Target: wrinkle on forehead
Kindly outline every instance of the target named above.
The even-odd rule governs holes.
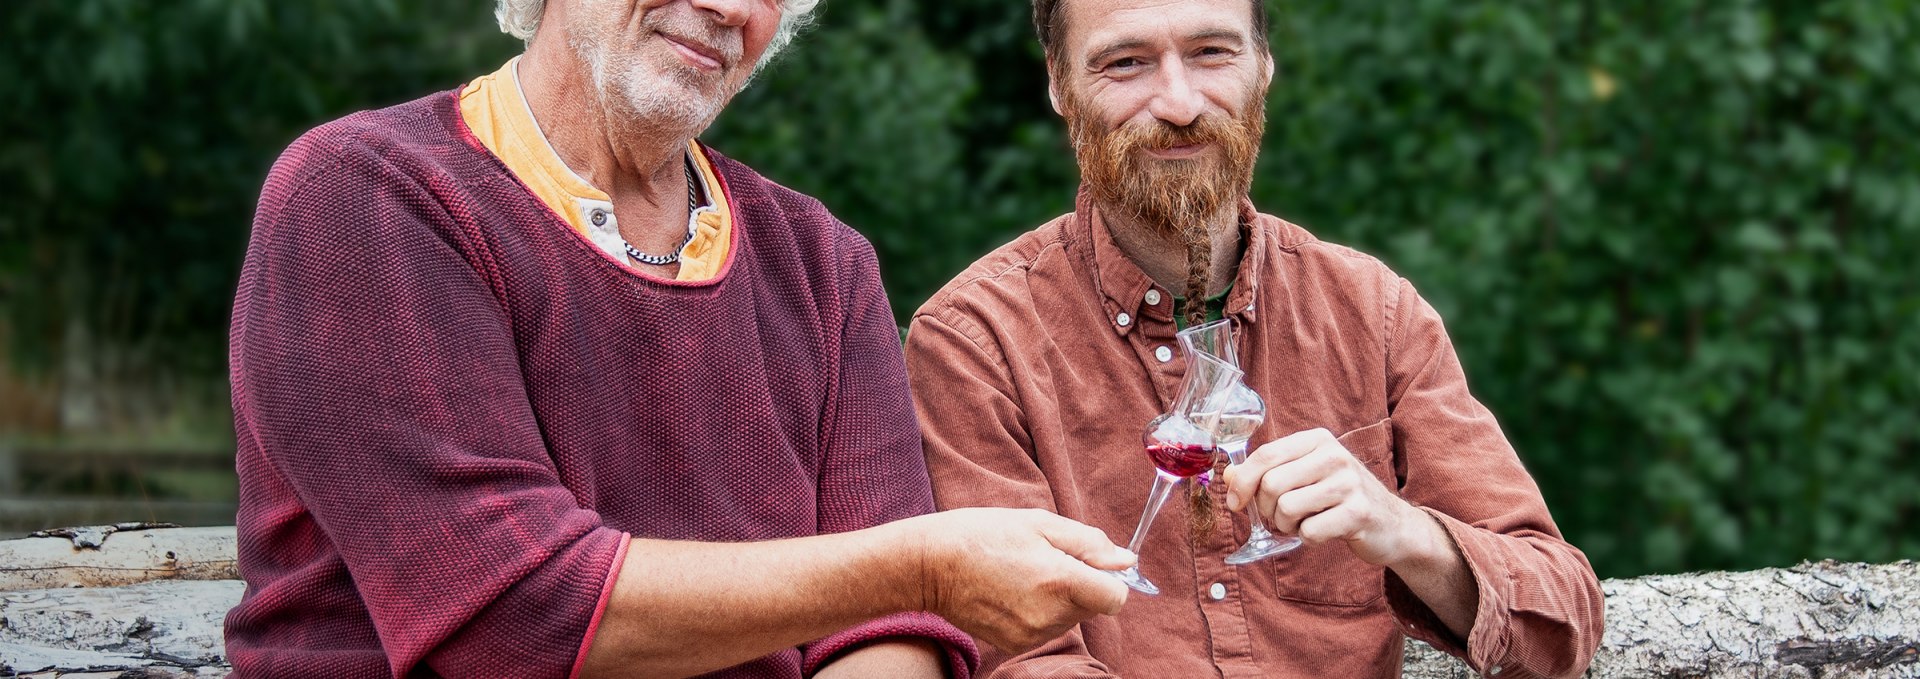
[[[1245,7],[1223,23],[1206,12],[1189,12],[1196,19],[1183,27],[1171,20],[1180,16],[1179,8],[1213,4],[1204,0],[1139,0],[1094,16],[1080,16],[1076,11],[1092,13],[1097,6],[1120,3],[1097,0],[1074,0],[1065,3],[1068,46],[1078,52],[1085,52],[1087,46],[1104,50],[1110,44],[1141,42],[1155,43],[1159,38],[1171,36],[1176,41],[1198,37],[1217,32],[1230,32],[1245,40],[1249,39],[1252,28],[1251,7]],[[1113,35],[1123,32],[1113,29],[1117,25],[1147,28],[1120,36]],[[1231,0],[1235,6],[1245,5],[1254,0]],[[1078,44],[1072,38],[1074,33],[1082,34]]]

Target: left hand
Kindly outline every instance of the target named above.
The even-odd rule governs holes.
[[[1375,565],[1392,566],[1420,556],[1415,552],[1425,546],[1433,520],[1391,492],[1327,430],[1323,428],[1299,432],[1260,446],[1243,463],[1228,467],[1225,476],[1228,506],[1237,512],[1252,502],[1272,530],[1280,534],[1296,534],[1309,543],[1343,540],[1359,559]]]

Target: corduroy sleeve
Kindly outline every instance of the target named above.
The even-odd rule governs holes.
[[[1489,411],[1469,393],[1466,378],[1438,313],[1403,279],[1389,309],[1388,391],[1403,497],[1437,517],[1465,559],[1479,590],[1474,625],[1463,645],[1391,570],[1386,574],[1387,601],[1408,635],[1462,658],[1482,674],[1505,677],[1571,677],[1585,671],[1600,641],[1604,601],[1596,578],[1584,555],[1560,536],[1539,491]]]
[[[824,534],[857,530],[932,511],[933,503],[896,326],[879,277],[877,261],[871,246],[848,229],[843,231],[840,276],[844,296],[837,385],[829,396],[825,452],[818,493],[819,529]],[[924,637],[942,645],[950,674],[957,679],[968,679],[978,664],[978,652],[971,638],[938,616],[928,613],[901,613],[873,620],[814,641],[803,648],[803,670],[808,676],[838,656],[881,638]]]
[[[340,555],[396,677],[425,666],[442,676],[566,677],[573,668],[626,536],[601,524],[561,483],[524,390],[516,347],[505,313],[458,234],[476,225],[453,218],[443,201],[387,151],[348,144],[344,149],[318,150],[270,179],[244,265],[232,351],[235,417]]]
[[[933,479],[937,506],[943,509],[973,506],[1035,508],[1058,512],[1049,484],[1029,452],[1032,448],[1018,404],[1013,399],[1004,363],[993,353],[953,326],[924,313],[915,316],[906,349],[916,404],[926,438],[925,455]],[[1113,677],[1111,670],[1090,655],[1079,625],[1068,632],[1026,652],[1009,657],[995,649],[987,650],[987,668],[996,679]]]

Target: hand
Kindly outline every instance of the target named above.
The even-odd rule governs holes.
[[[931,514],[900,522],[921,541],[922,609],[936,613],[963,630],[1010,654],[1023,652],[1062,634],[1093,615],[1118,613],[1129,592],[1123,583],[1101,570],[1119,570],[1134,564],[1136,556],[1110,542],[1102,531],[1043,510],[1025,509],[969,508]]]
[[[1360,559],[1375,565],[1391,566],[1425,555],[1434,528],[1432,519],[1392,493],[1325,428],[1299,432],[1261,446],[1241,464],[1228,467],[1226,474],[1228,506],[1236,511],[1252,503],[1275,532],[1297,534],[1309,544],[1342,539]]]

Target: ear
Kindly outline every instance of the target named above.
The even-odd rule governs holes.
[[[1065,116],[1060,103],[1058,84],[1050,74],[1048,81],[1048,97],[1052,108],[1057,115]]]
[[[1270,89],[1276,70],[1276,65],[1270,50],[1264,55],[1264,62],[1266,73],[1266,84]]]

